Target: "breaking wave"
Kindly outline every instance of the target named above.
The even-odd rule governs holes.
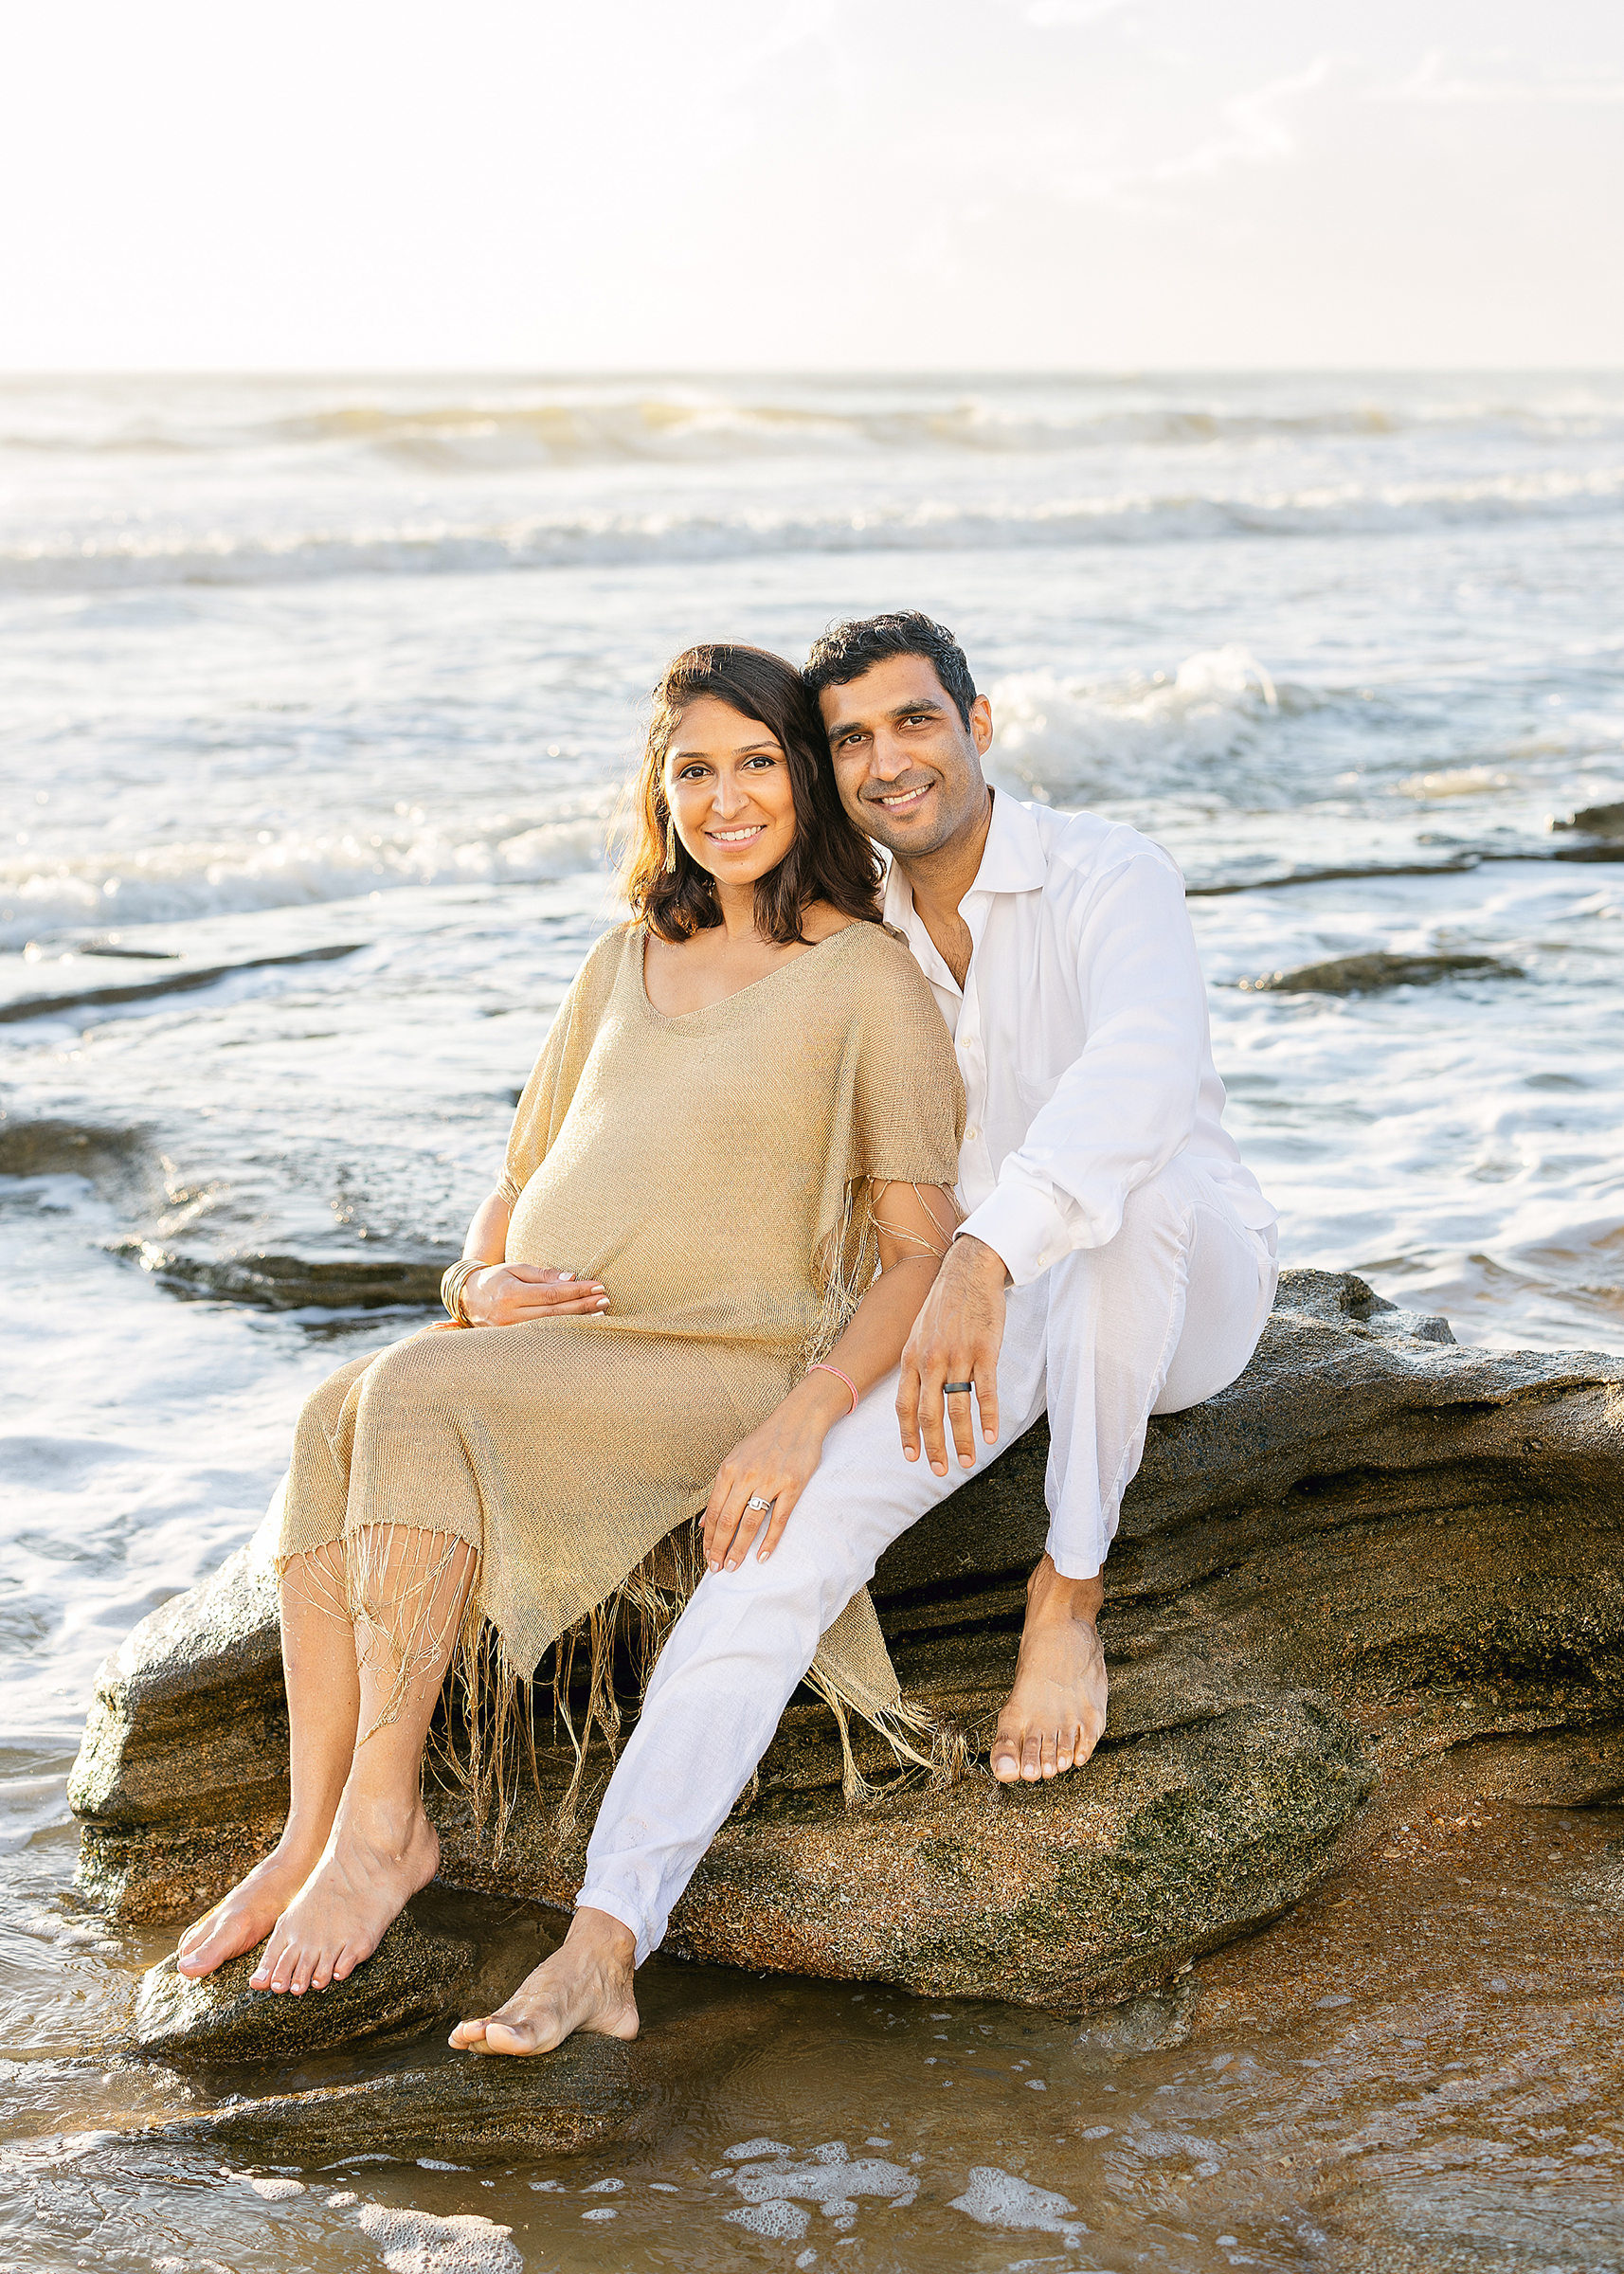
[[[404,887],[466,882],[549,882],[578,875],[603,857],[607,819],[586,816],[516,828],[511,821],[457,836],[428,830],[381,837],[376,846],[360,835],[293,837],[264,846],[222,839],[143,848],[125,854],[30,870],[15,857],[0,861],[0,948],[19,948],[39,932],[111,921],[129,927],[334,901]],[[149,982],[153,995],[192,981]]]
[[[0,384],[0,448],[33,453],[331,456],[353,451],[424,469],[457,470],[610,465],[639,462],[713,464],[735,459],[934,454],[1002,457],[1127,449],[1377,441],[1416,433],[1587,440],[1624,429],[1624,405],[1613,389],[1583,385],[1467,392],[1452,387],[1284,383],[1240,403],[1224,385],[1074,378],[918,383],[785,381],[777,394],[765,388],[602,381],[469,384],[460,396],[404,382],[338,398],[311,382],[286,381],[273,404],[270,382],[173,383],[136,408],[127,388],[104,398],[91,382],[69,406],[54,398],[43,407]]]
[[[1010,550],[1274,537],[1410,534],[1427,530],[1616,514],[1624,504],[1623,464],[1584,471],[1556,470],[1371,486],[1351,481],[1287,491],[1117,495],[1004,507],[973,507],[940,501],[884,501],[833,513],[599,511],[455,524],[441,516],[306,531],[277,537],[118,527],[109,533],[0,546],[0,590],[63,593],[180,584],[255,586],[361,575],[457,575],[556,568],[667,566],[786,554]]]

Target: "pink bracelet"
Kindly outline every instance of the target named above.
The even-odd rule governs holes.
[[[819,1362],[808,1369],[808,1373],[821,1370],[829,1372],[840,1380],[850,1392],[851,1401],[849,1412],[855,1412],[859,1401],[858,1393],[855,1385],[847,1376],[838,1368],[824,1362]]]

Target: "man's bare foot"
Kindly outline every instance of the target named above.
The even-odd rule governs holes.
[[[268,1934],[285,1906],[294,1899],[316,1862],[320,1850],[302,1842],[290,1842],[285,1832],[280,1846],[183,1935],[176,1950],[177,1973],[189,1980],[204,1977],[224,1963],[256,1947]]]
[[[394,1808],[375,1801],[353,1802],[347,1796],[318,1863],[274,1924],[267,1946],[249,1982],[252,1988],[297,1994],[344,1979],[375,1950],[384,1933],[409,1899],[434,1877],[439,1862],[439,1839],[417,1799]]]
[[[1000,1718],[991,1755],[992,1775],[1001,1782],[1047,1779],[1087,1761],[1106,1724],[1108,1680],[1095,1623],[1104,1599],[1102,1579],[1072,1580],[1060,1576],[1046,1552],[1028,1583],[1028,1602],[1015,1684]]]
[[[550,2051],[577,2030],[632,2040],[640,2028],[634,1992],[635,1938],[619,1921],[604,1911],[586,1907],[577,1909],[564,1944],[524,1981],[495,2015],[460,2022],[448,2039],[453,2048],[497,2054],[529,2055]]]

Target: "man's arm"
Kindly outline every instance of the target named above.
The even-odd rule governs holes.
[[[1075,958],[1087,1042],[1030,1125],[1022,1145],[1001,1164],[996,1191],[967,1217],[920,1313],[903,1356],[897,1405],[904,1453],[915,1460],[922,1447],[937,1474],[947,1473],[943,1412],[947,1383],[972,1381],[984,1440],[996,1443],[998,1423],[996,1371],[1004,1321],[1004,1286],[1028,1284],[1068,1252],[1109,1242],[1120,1228],[1128,1195],[1173,1159],[1192,1134],[1208,1031],[1205,989],[1178,871],[1161,853],[1146,848],[1111,869],[1081,901],[1068,945]],[[963,1467],[974,1465],[974,1433],[970,1397],[956,1393],[946,1399],[949,1427]]]
[[[1110,1242],[1120,1227],[1128,1195],[1177,1156],[1192,1133],[1208,1031],[1205,989],[1179,873],[1164,857],[1147,848],[1115,868],[1086,896],[1068,943],[1076,959],[1087,1042],[1033,1121],[1020,1146],[1001,1164],[997,1191],[966,1218],[959,1236],[977,1237],[1002,1256],[1014,1285],[1026,1285],[1064,1253]]]

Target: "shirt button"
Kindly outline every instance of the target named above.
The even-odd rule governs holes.
[[[980,1133],[975,1126],[967,1127],[965,1133],[965,1141],[972,1141],[978,1138]]]

